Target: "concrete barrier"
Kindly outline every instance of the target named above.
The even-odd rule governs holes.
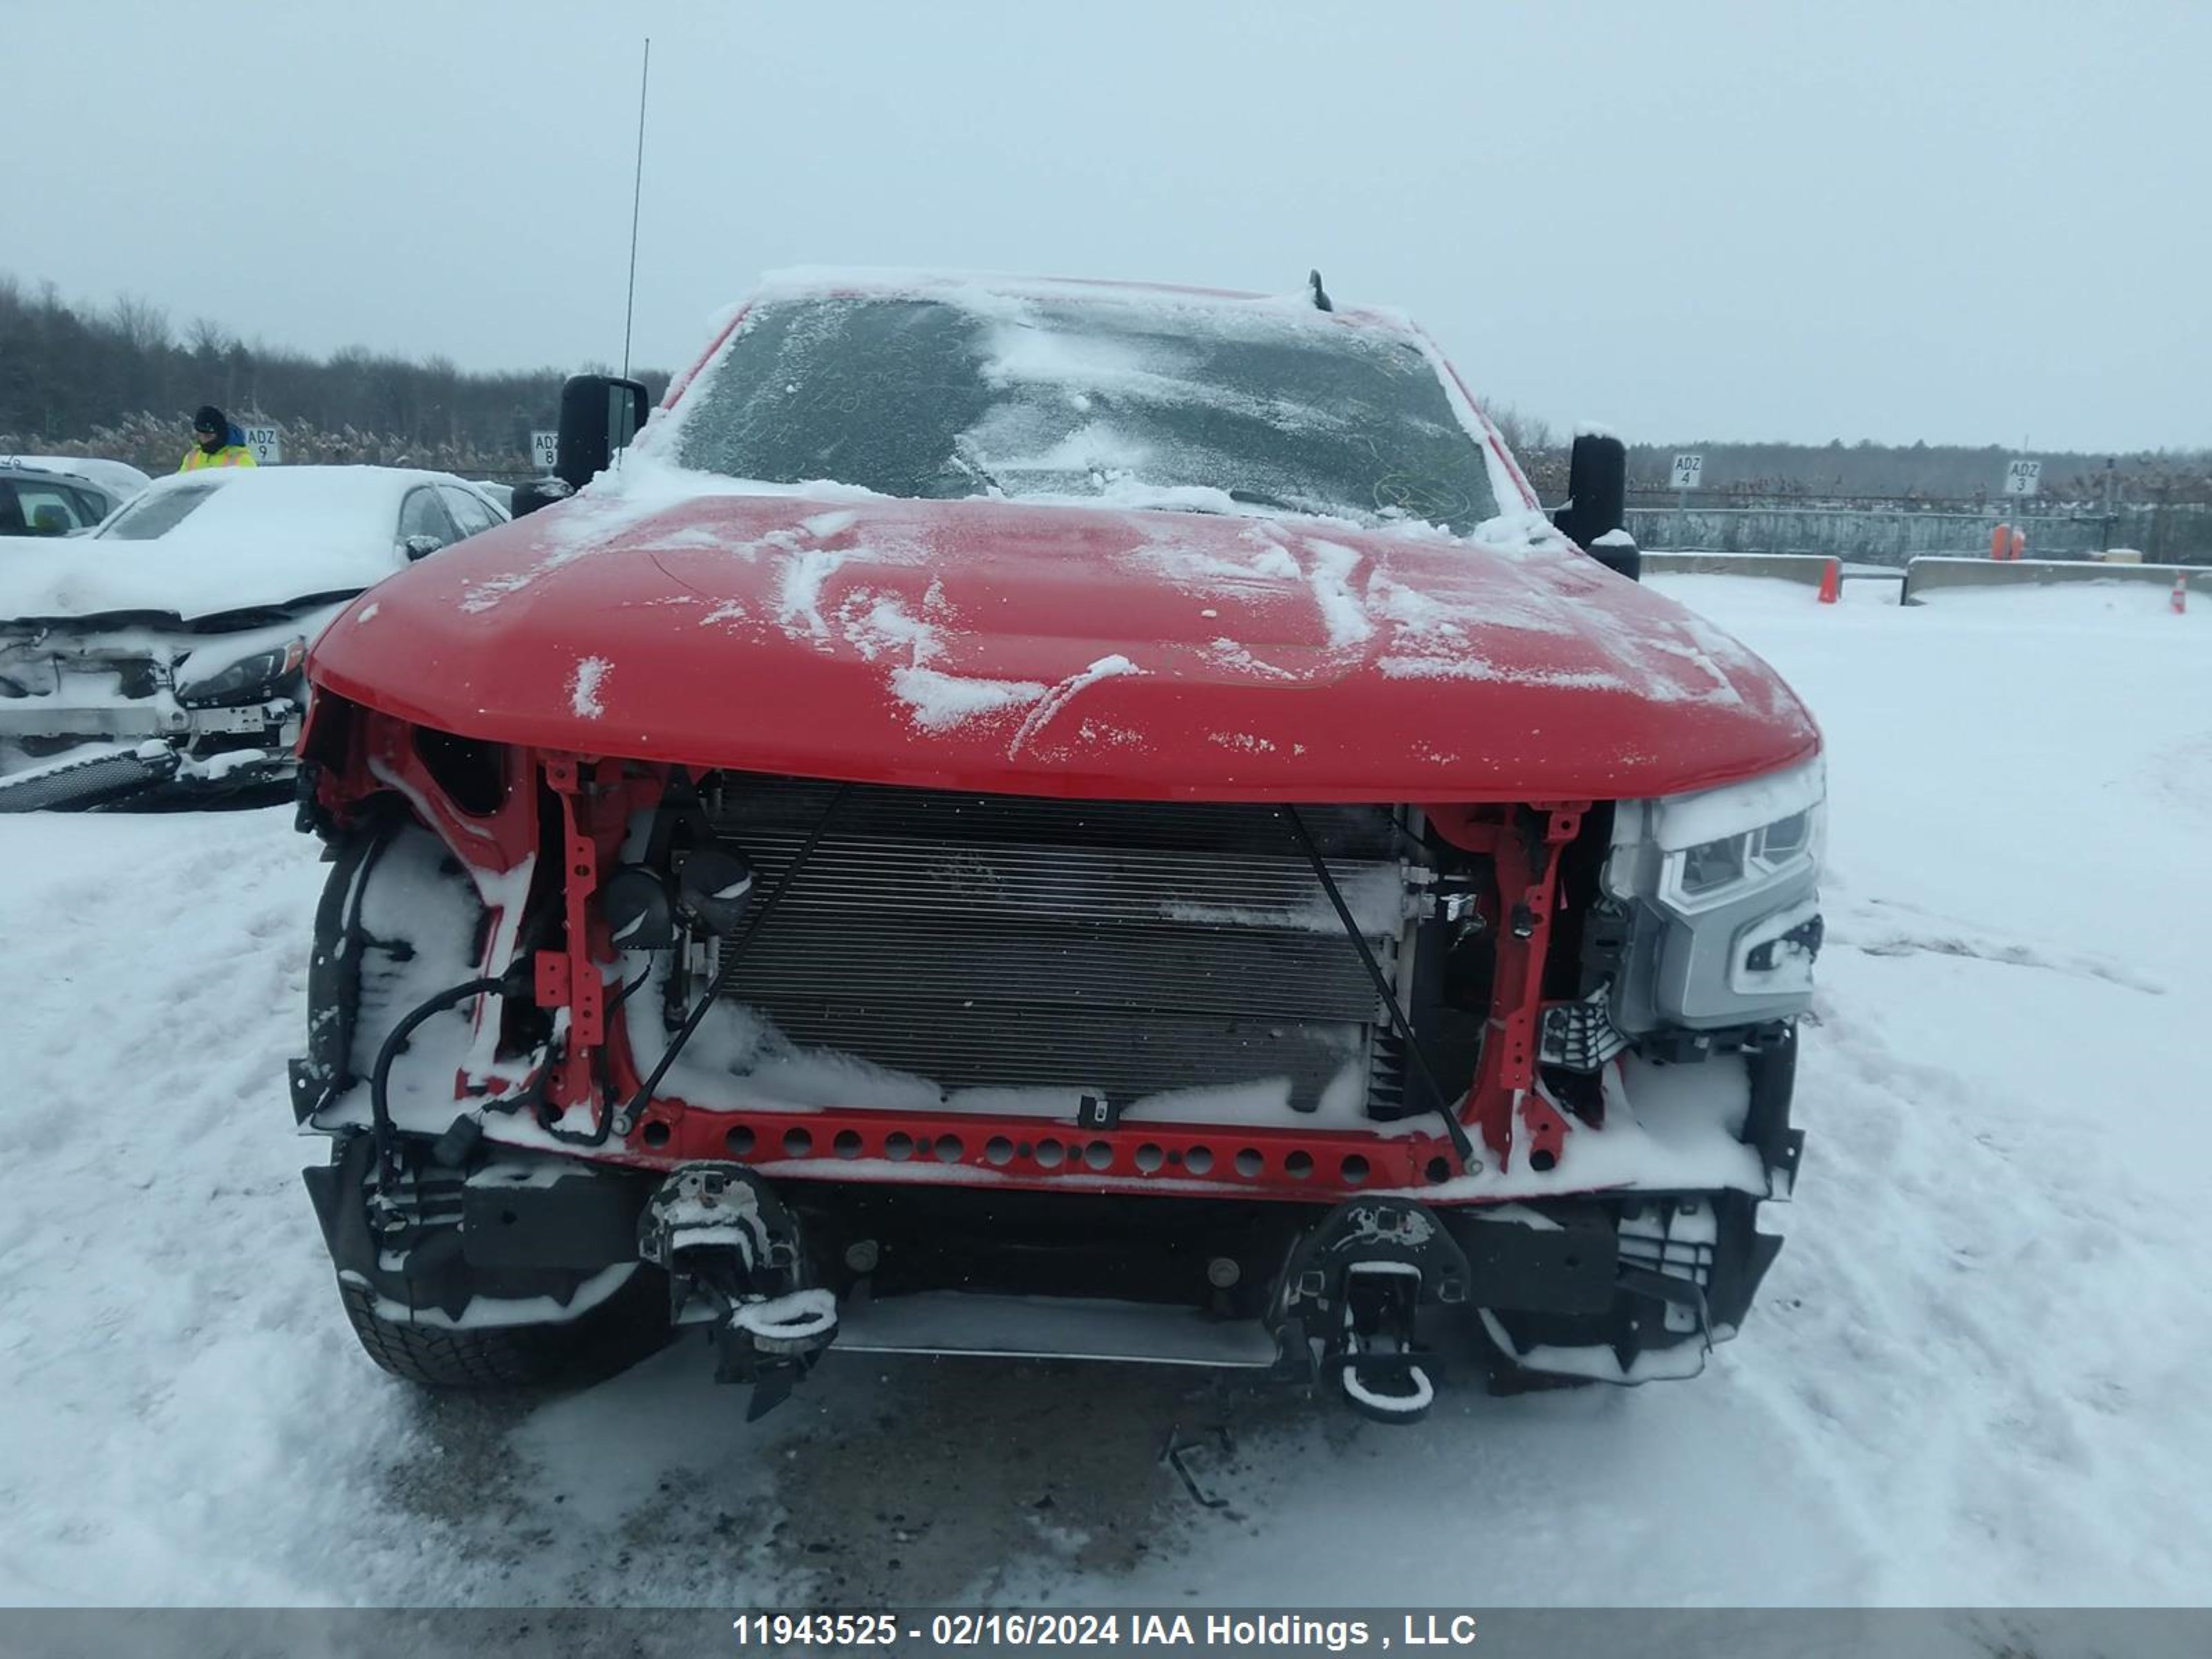
[[[2025,524],[2030,556],[2062,559],[2090,556],[2108,546],[2139,547],[2154,562],[2212,561],[2212,501],[2124,501],[2112,504],[2000,498],[1973,509],[1959,502],[1939,509],[1922,501],[1831,500],[1818,505],[1774,498],[1693,496],[1686,502],[1669,492],[1632,488],[1625,526],[1645,551],[1717,551],[1821,554],[1901,567],[1911,556],[1973,556],[1986,551],[1996,523]]]
[[[1919,604],[1921,593],[1942,588],[2014,586],[2100,582],[2157,586],[2171,590],[2177,574],[2187,576],[2191,594],[2212,596],[2212,566],[2185,566],[2062,560],[1996,561],[1986,558],[1926,556],[1912,558],[1907,567],[1901,603]],[[1646,554],[1646,568],[1656,556]]]
[[[1830,559],[1822,555],[1772,554],[1644,550],[1640,559],[1644,574],[1721,574],[1784,580],[1818,587]]]
[[[1714,574],[1765,578],[1820,588],[1831,559],[1826,556],[1775,554],[1736,554],[1707,551],[1645,551],[1640,556],[1643,574]],[[1906,572],[1899,567],[1838,560],[1840,581],[1874,580],[1900,587]]]

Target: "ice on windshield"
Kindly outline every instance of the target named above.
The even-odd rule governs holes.
[[[1485,459],[1419,344],[1392,331],[1273,307],[1003,297],[984,308],[933,298],[854,295],[769,301],[757,308],[685,410],[678,456],[684,465],[743,478],[793,483],[828,478],[902,497],[1105,498],[1123,505],[1231,509],[1233,504],[1343,517],[1367,524],[1412,518],[1469,532],[1498,512]]]

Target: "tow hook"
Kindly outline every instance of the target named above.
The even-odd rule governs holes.
[[[838,1316],[832,1292],[803,1285],[805,1258],[796,1220],[757,1174],[734,1164],[701,1162],[679,1166],[656,1188],[640,1222],[640,1255],[665,1270],[670,1281],[672,1323],[714,1322],[717,1336],[717,1382],[752,1384],[747,1421],[756,1420],[784,1400],[837,1334]]]
[[[1419,1420],[1433,1404],[1435,1388],[1416,1358],[1414,1324],[1422,1273],[1415,1265],[1389,1261],[1359,1261],[1346,1266],[1338,1345],[1328,1357],[1343,1396],[1356,1412],[1379,1421],[1401,1423]]]
[[[1376,1421],[1401,1424],[1419,1420],[1432,1406],[1436,1393],[1418,1337],[1418,1316],[1426,1306],[1465,1306],[1470,1274],[1466,1257],[1445,1228],[1422,1205],[1403,1200],[1375,1198],[1340,1205],[1297,1247],[1285,1275],[1276,1322],[1302,1335],[1318,1376],[1334,1384],[1353,1410]]]

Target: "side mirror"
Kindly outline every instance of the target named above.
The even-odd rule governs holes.
[[[423,534],[416,534],[405,538],[402,544],[402,550],[410,562],[418,560],[438,550],[444,544],[434,537]]]
[[[1632,581],[1640,580],[1640,549],[1626,530],[1614,530],[1597,538],[1586,550],[1599,563]]]
[[[638,380],[595,374],[570,376],[562,388],[557,439],[556,474],[574,489],[580,489],[611,465],[615,453],[626,447],[647,418],[648,394],[643,384]]]
[[[509,518],[515,519],[574,495],[574,489],[562,478],[546,476],[514,487],[509,498]]]
[[[1553,515],[1556,527],[1587,550],[1602,538],[1624,528],[1626,520],[1626,460],[1625,444],[1618,437],[1584,432],[1575,438],[1571,450],[1568,504]]]

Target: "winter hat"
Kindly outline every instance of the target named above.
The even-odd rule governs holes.
[[[229,422],[224,412],[211,404],[199,407],[194,416],[194,429],[212,431],[219,440],[227,441],[229,429]]]

